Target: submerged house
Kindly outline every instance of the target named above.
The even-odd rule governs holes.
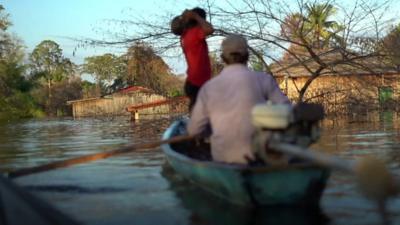
[[[394,103],[400,101],[400,68],[383,63],[383,61],[377,57],[358,58],[353,56],[352,61],[346,62],[343,59],[344,55],[339,50],[331,50],[318,56],[330,66],[322,70],[320,75],[309,86],[304,96],[303,101],[312,102],[323,104],[327,113],[334,112],[355,112],[368,110],[390,105],[393,107],[398,107]],[[310,59],[299,62],[290,57],[286,57],[281,61],[279,66],[273,64],[271,69],[282,90],[295,102],[299,96],[299,91],[312,76],[310,71],[317,71],[318,65],[314,60]],[[334,62],[342,62],[336,64]]]
[[[73,118],[82,117],[111,116],[131,115],[126,109],[128,105],[137,105],[161,100],[166,99],[165,97],[154,93],[155,92],[147,88],[138,86],[130,86],[112,94],[101,97],[91,98],[76,100],[68,101],[67,104],[72,105]],[[147,108],[141,110],[141,114],[151,114],[168,113],[170,105],[162,105],[157,107]]]

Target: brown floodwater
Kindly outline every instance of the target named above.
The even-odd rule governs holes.
[[[383,224],[375,203],[369,201],[361,195],[353,177],[346,173],[333,172],[321,201],[320,208],[312,209],[281,207],[274,207],[255,209],[247,209],[231,205],[205,192],[183,179],[168,166],[160,149],[156,148],[146,152],[136,152],[103,160],[18,178],[14,181],[82,223],[90,225],[99,224],[194,224],[198,225],[219,224],[233,225],[262,224],[329,224],[348,225]],[[162,133],[176,117],[166,116],[150,117],[143,117],[138,123],[131,123],[128,118],[84,119],[68,119],[26,120],[0,125],[0,171],[9,171],[50,162],[113,149],[128,144],[159,140]],[[388,112],[361,117],[357,117],[345,120],[328,120],[324,122],[321,140],[312,147],[326,153],[349,159],[356,159],[366,156],[375,156],[383,160],[394,174],[400,175],[400,120],[397,113]],[[391,225],[400,224],[400,197],[391,199],[386,205]]]

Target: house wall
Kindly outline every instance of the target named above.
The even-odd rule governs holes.
[[[155,101],[164,99],[166,98],[160,95],[142,92],[131,92],[133,93],[121,94],[117,94],[109,96],[102,98],[84,101],[72,102],[73,116],[76,117],[86,117],[107,116],[111,116],[130,115],[130,113],[126,111],[126,106],[134,104],[141,104]],[[140,110],[140,114],[151,114],[168,113],[170,110],[170,106],[168,105],[157,106],[157,107]]]
[[[393,101],[400,101],[400,74],[392,74],[390,75],[341,75],[323,76],[319,77],[313,81],[306,92],[303,100],[313,102],[324,104],[326,112],[349,112],[350,109],[355,111],[367,108],[373,109],[379,107],[379,87],[390,86],[393,90]],[[297,101],[299,95],[297,90],[300,90],[308,79],[308,77],[300,77],[296,78],[281,78],[277,79],[281,89],[286,93],[291,100]]]

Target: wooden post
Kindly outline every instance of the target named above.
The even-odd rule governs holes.
[[[138,110],[134,110],[136,111],[131,112],[131,121],[134,121],[132,122],[139,120],[139,114]]]
[[[134,114],[134,120],[136,120],[134,121],[139,120],[139,112],[136,110]]]
[[[73,102],[72,104],[72,110],[73,118],[76,119],[76,106]]]

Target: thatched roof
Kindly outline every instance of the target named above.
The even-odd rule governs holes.
[[[321,76],[344,75],[368,75],[391,74],[400,74],[400,69],[383,61],[382,57],[375,55],[361,55],[353,53],[345,52],[341,49],[325,49],[322,51],[316,52],[323,63],[324,63],[328,66],[321,71]],[[291,49],[295,56],[286,53],[284,57],[278,62],[271,65],[271,70],[276,78],[285,76],[294,77],[305,77],[310,76],[321,66],[309,54],[309,53],[303,50],[295,50]],[[306,69],[307,66],[309,70]]]

